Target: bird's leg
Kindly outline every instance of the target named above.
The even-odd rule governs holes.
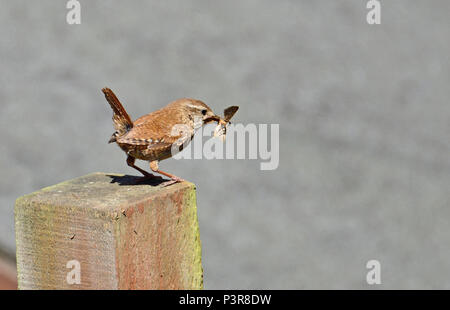
[[[128,156],[126,161],[128,165],[129,166],[137,170],[142,173],[145,177],[149,177],[153,175],[149,173],[135,165],[135,158],[131,156]]]
[[[150,167],[152,171],[156,172],[165,176],[169,177],[172,180],[162,183],[163,188],[164,187],[175,183],[181,182],[185,181],[184,180],[172,174],[159,170],[158,163],[158,161],[153,161],[151,162],[150,163]]]
[[[153,175],[135,165],[135,158],[131,156],[128,156],[126,161],[128,165],[129,166],[136,169],[144,175],[145,176],[138,181],[144,181],[148,179],[155,178],[161,178],[161,177]]]

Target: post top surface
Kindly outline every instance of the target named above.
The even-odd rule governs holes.
[[[78,207],[88,207],[100,210],[113,210],[127,204],[132,204],[157,195],[165,196],[170,193],[184,189],[195,187],[193,183],[187,182],[177,183],[166,187],[162,187],[159,180],[154,181],[136,182],[141,178],[136,176],[108,173],[97,172],[69,180],[53,185],[23,196],[17,199],[17,203],[24,200],[47,205],[52,205]]]

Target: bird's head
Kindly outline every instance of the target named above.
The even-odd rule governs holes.
[[[220,117],[215,114],[208,105],[203,102],[199,100],[191,99],[184,99],[181,103],[183,110],[188,114],[189,118],[195,121],[199,125],[203,125],[215,121],[219,121]]]

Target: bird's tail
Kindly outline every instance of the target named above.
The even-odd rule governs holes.
[[[133,124],[130,117],[114,93],[111,89],[105,87],[101,90],[104,94],[106,99],[110,105],[113,111],[113,121],[116,132],[114,133],[109,141],[109,143],[116,141],[116,138],[121,136],[128,132],[133,126]]]

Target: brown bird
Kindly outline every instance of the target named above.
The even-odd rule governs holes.
[[[225,109],[225,120],[215,114],[206,104],[199,100],[185,98],[174,101],[161,109],[143,116],[137,119],[133,122],[128,114],[120,102],[111,89],[107,88],[103,88],[102,90],[113,111],[113,123],[116,130],[110,138],[109,143],[116,142],[119,146],[128,156],[126,161],[129,166],[134,168],[144,175],[144,179],[157,177],[140,168],[135,165],[135,159],[150,161],[150,167],[153,172],[157,172],[170,178],[171,180],[163,183],[163,187],[184,180],[172,174],[159,170],[158,163],[162,160],[169,158],[189,144],[195,134],[195,130],[203,125],[214,121],[224,128],[239,107],[234,106]]]

